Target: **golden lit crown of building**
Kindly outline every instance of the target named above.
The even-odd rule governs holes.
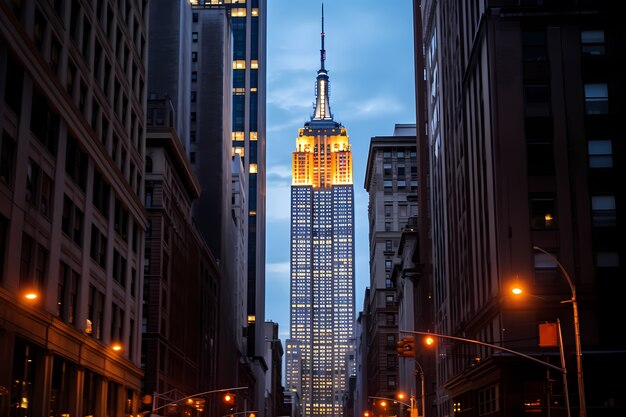
[[[347,129],[333,119],[329,102],[329,81],[328,72],[325,68],[326,51],[324,45],[324,22],[322,13],[322,24],[320,58],[321,64],[316,80],[316,96],[315,109],[310,121],[305,123],[304,127],[299,129],[298,137],[296,139],[296,149],[292,154],[292,185],[310,185],[316,188],[326,188],[336,185],[353,185],[352,162],[352,154]]]

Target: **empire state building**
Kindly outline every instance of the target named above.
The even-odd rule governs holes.
[[[323,5],[322,7],[321,64],[316,77],[316,101],[313,115],[298,132],[295,150],[292,154],[291,217],[290,338],[287,342],[287,385],[300,396],[303,416],[342,416],[342,398],[347,382],[347,353],[351,350],[354,316],[354,219],[352,156],[347,129],[333,119],[329,104],[329,79],[325,64]]]

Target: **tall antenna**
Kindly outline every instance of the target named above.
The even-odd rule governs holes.
[[[324,4],[323,0],[322,1],[322,15],[321,22],[322,26],[321,37],[321,47],[320,54],[321,62],[321,69],[323,70],[325,69],[324,62],[325,64],[326,54],[324,43],[325,34],[324,31]]]

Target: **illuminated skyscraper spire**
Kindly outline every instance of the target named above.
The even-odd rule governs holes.
[[[329,103],[329,94],[328,90],[329,82],[328,72],[325,68],[326,53],[324,41],[325,41],[324,22],[324,5],[322,1],[322,17],[321,21],[322,25],[320,57],[320,68],[318,72],[316,83],[316,99],[315,112],[311,120],[332,120],[332,116]]]

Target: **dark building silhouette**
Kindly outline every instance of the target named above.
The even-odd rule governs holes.
[[[218,306],[220,275],[213,257],[193,222],[192,203],[200,194],[199,183],[173,126],[176,114],[169,98],[148,100],[146,151],[146,207],[148,214],[144,270],[144,283],[142,363],[144,367],[144,393],[153,395],[155,409],[176,399],[216,389]]]
[[[418,90],[418,110],[425,104],[429,151],[433,279],[436,332],[496,344],[560,366],[558,348],[538,347],[538,323],[560,321],[566,362],[572,415],[607,416],[624,415],[624,379],[608,377],[607,372],[620,376],[626,368],[626,338],[621,330],[623,280],[625,259],[623,210],[624,188],[618,180],[623,177],[624,156],[622,115],[625,109],[624,60],[626,29],[613,1],[531,1],[443,2],[421,1],[416,50],[421,51],[419,36],[423,35],[424,67],[416,66],[416,80],[426,79],[424,95]],[[436,348],[437,407],[439,415],[538,415],[566,416],[565,388],[560,371],[484,346],[440,340]],[[570,277],[577,292],[585,396],[580,396],[571,288],[566,278]],[[510,290],[513,285],[524,286],[525,294],[515,299]]]

